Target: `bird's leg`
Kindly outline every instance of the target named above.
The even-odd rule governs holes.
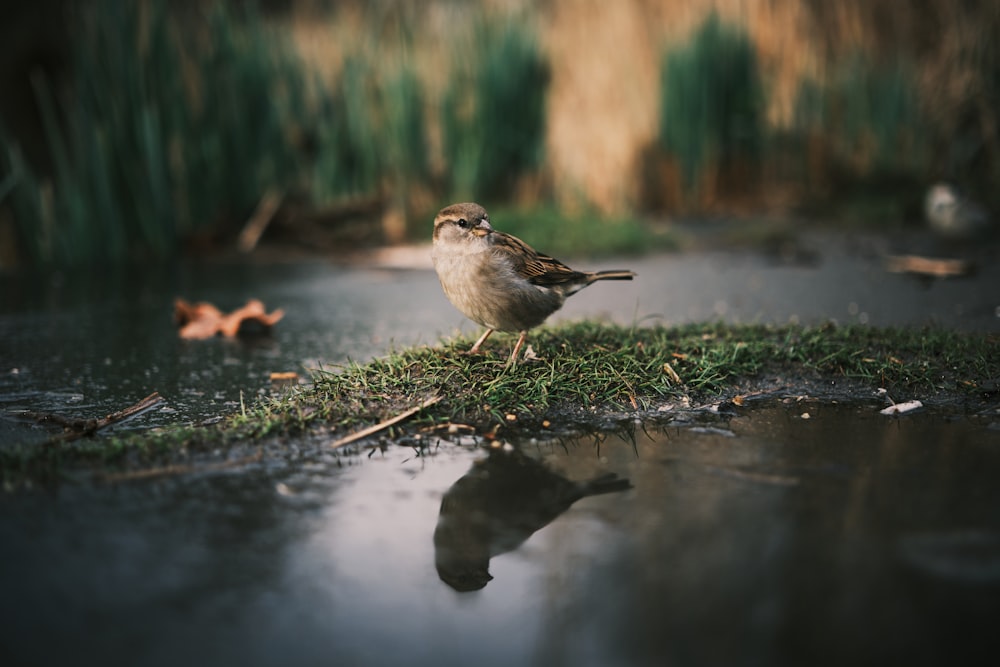
[[[521,331],[510,357],[505,367],[509,367],[516,364],[519,353],[526,340],[527,334],[527,330]]]
[[[495,330],[487,328],[480,338],[479,338],[468,352],[468,354],[474,354],[478,353],[480,347],[486,340],[491,334]]]

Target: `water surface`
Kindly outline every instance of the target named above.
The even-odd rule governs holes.
[[[404,447],[337,455],[315,442],[286,457],[244,469],[120,484],[73,485],[5,497],[0,504],[0,588],[3,594],[0,646],[7,665],[87,663],[109,665],[238,664],[589,665],[736,664],[955,664],[993,647],[1000,600],[1000,440],[995,417],[945,417],[925,412],[897,420],[878,415],[874,407],[791,403],[768,403],[709,420],[683,421],[599,441],[525,442],[496,451],[442,441],[422,451]],[[444,553],[485,553],[490,577],[478,590],[460,592],[440,574]],[[614,473],[632,486],[572,501],[572,483]],[[525,472],[512,487],[502,471],[514,465]],[[563,512],[541,511],[544,503],[566,504]],[[442,536],[444,521],[466,528]]]

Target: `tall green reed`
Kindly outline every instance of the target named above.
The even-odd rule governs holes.
[[[743,28],[725,24],[714,11],[702,24],[688,43],[665,49],[661,61],[659,139],[661,148],[679,161],[688,184],[697,186],[703,170],[736,159],[757,160],[764,145],[764,91],[753,44]]]
[[[921,178],[926,177],[930,159],[932,130],[923,114],[915,70],[903,62],[875,63],[858,53],[833,65],[823,80],[802,80],[797,94],[795,112],[795,130],[800,134],[822,134],[834,158],[851,164],[859,177],[875,174],[900,174]]]
[[[443,150],[447,164],[449,185],[452,195],[462,198],[495,199],[509,194],[519,178],[537,167],[542,161],[545,136],[545,102],[550,70],[533,30],[514,17],[483,17],[477,20],[463,47],[459,38],[456,48],[463,56],[455,60],[441,106]]]
[[[252,10],[239,18],[219,4],[212,7],[205,23],[182,29],[169,15],[167,1],[136,3],[122,0],[73,9],[80,25],[80,40],[74,45],[68,89],[53,90],[43,77],[34,81],[53,168],[51,175],[35,175],[9,136],[3,136],[5,170],[16,177],[8,196],[25,253],[37,263],[72,264],[171,254],[185,237],[208,231],[247,214],[268,187],[288,188],[298,182],[305,164],[303,152],[293,139],[296,130],[314,123],[306,95],[311,82],[289,46],[279,41]]]

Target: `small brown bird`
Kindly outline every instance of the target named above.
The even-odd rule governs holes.
[[[476,203],[461,203],[448,206],[439,212],[434,221],[432,259],[443,290],[452,304],[466,316],[487,329],[469,351],[475,353],[494,330],[520,333],[507,365],[514,363],[526,339],[528,330],[542,324],[549,315],[561,308],[568,296],[599,280],[631,280],[636,274],[626,270],[583,272],[573,270],[554,258],[537,252],[518,238],[491,228],[487,211]]]

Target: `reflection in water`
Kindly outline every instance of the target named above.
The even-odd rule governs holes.
[[[535,532],[555,519],[577,501],[588,496],[621,491],[631,488],[630,481],[611,473],[582,482],[572,481],[552,471],[542,463],[514,450],[508,451],[493,449],[487,459],[474,463],[471,469],[448,489],[442,500],[438,522],[434,533],[435,563],[440,579],[456,590],[462,592],[482,589],[493,578],[488,572],[490,558],[516,549]]]

